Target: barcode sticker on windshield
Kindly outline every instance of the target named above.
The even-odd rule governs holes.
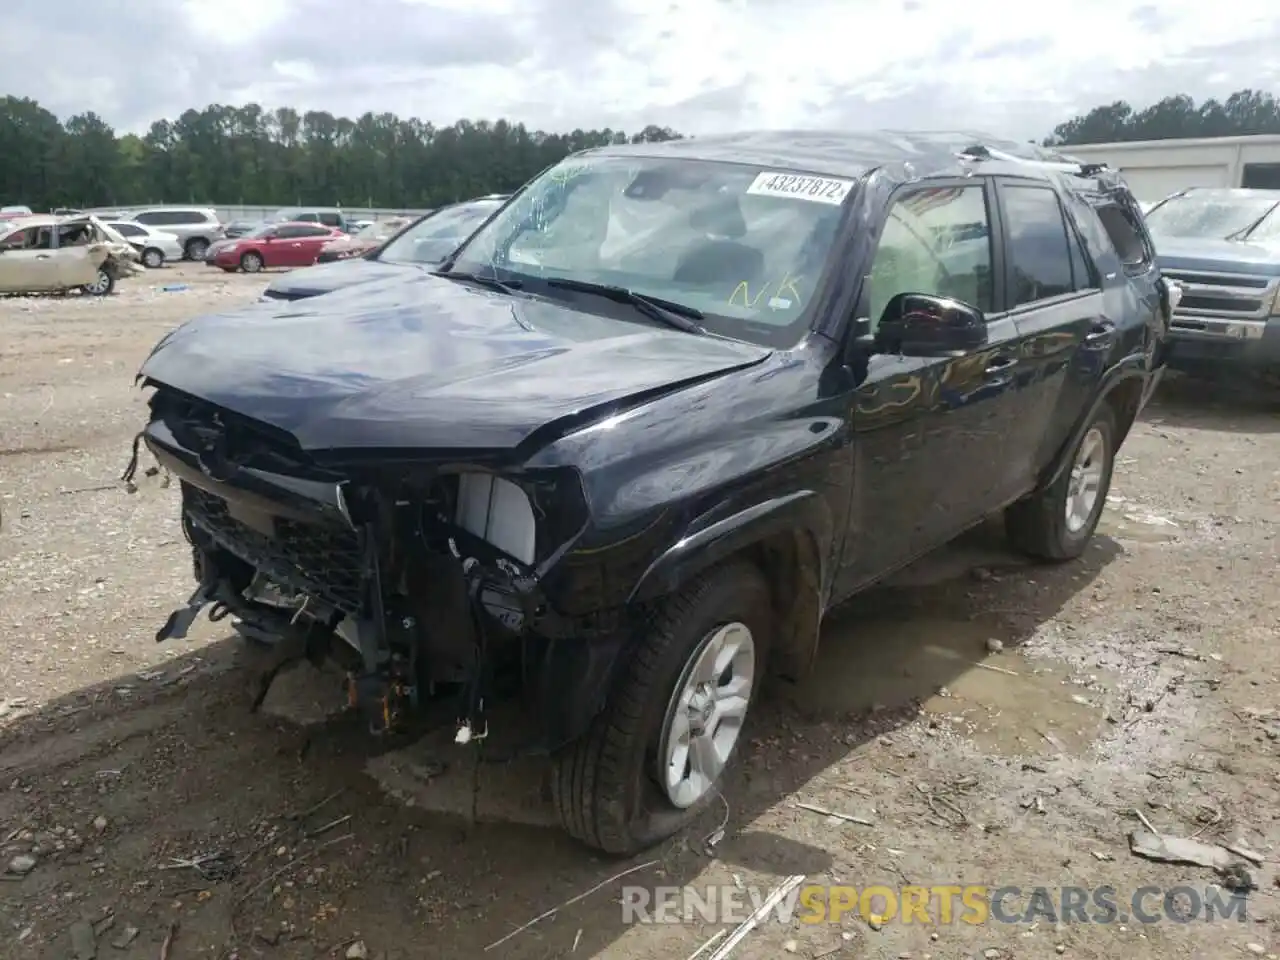
[[[750,195],[784,197],[839,206],[848,195],[853,185],[853,181],[812,176],[790,174],[782,172],[765,171],[758,175],[746,192]]]

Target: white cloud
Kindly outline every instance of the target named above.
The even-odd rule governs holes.
[[[1203,99],[1247,86],[1264,89],[1280,82],[1280,24],[1272,0],[1220,0],[1209,9],[1199,0],[1078,0],[1047,9],[1001,0],[526,0],[192,0],[175,7],[160,0],[134,0],[114,16],[102,17],[100,0],[7,0],[5,29],[0,32],[0,89],[38,99],[62,115],[92,108],[123,128],[144,129],[152,119],[209,103],[247,100],[348,114],[389,111],[445,124],[460,117],[506,117],[546,129],[661,124],[696,133],[751,127],[879,126],[976,128],[1020,138],[1045,136],[1056,124],[1096,105],[1122,98],[1139,107],[1176,92]]]

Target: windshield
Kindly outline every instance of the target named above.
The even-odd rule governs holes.
[[[792,344],[825,263],[853,181],[802,175],[741,164],[629,157],[572,157],[543,174],[463,248],[453,269],[536,285],[541,280],[569,279],[618,287],[698,311],[706,328],[728,336],[776,345]],[[574,304],[588,302],[576,294]]]
[[[1280,201],[1280,191],[1274,196],[1254,194],[1234,195],[1227,194],[1207,195],[1190,194],[1171,197],[1148,212],[1145,219],[1151,234],[1159,236],[1200,239],[1228,239],[1248,229],[1269,213]]]
[[[445,259],[488,217],[503,203],[499,200],[482,200],[444,208],[427,217],[388,244],[378,258],[383,261],[434,264]]]
[[[243,239],[258,238],[264,238],[273,234],[276,228],[276,223],[267,222],[257,226],[243,235]]]

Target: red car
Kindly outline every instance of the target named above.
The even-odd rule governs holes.
[[[206,262],[229,272],[243,270],[248,273],[256,273],[265,268],[310,266],[314,264],[321,249],[327,242],[346,237],[342,231],[313,223],[288,222],[277,224],[267,224],[241,237],[219,241],[210,246],[205,258]]]

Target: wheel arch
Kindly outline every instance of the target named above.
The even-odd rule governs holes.
[[[1104,405],[1111,407],[1115,415],[1116,429],[1115,446],[1117,451],[1129,432],[1149,394],[1152,372],[1147,369],[1142,355],[1136,353],[1115,364],[1103,376],[1100,387],[1092,402],[1077,420],[1066,440],[1041,477],[1035,492],[1040,492],[1052,486],[1070,466],[1072,455],[1090,424]]]
[[[789,679],[799,679],[810,669],[817,649],[819,627],[830,574],[829,568],[833,538],[833,520],[825,499],[813,490],[802,490],[766,500],[711,521],[707,518],[721,511],[712,511],[695,520],[646,570],[633,589],[627,603],[649,603],[675,592],[693,579],[725,563],[744,559],[756,565],[769,585],[775,630],[770,649],[771,670]]]

